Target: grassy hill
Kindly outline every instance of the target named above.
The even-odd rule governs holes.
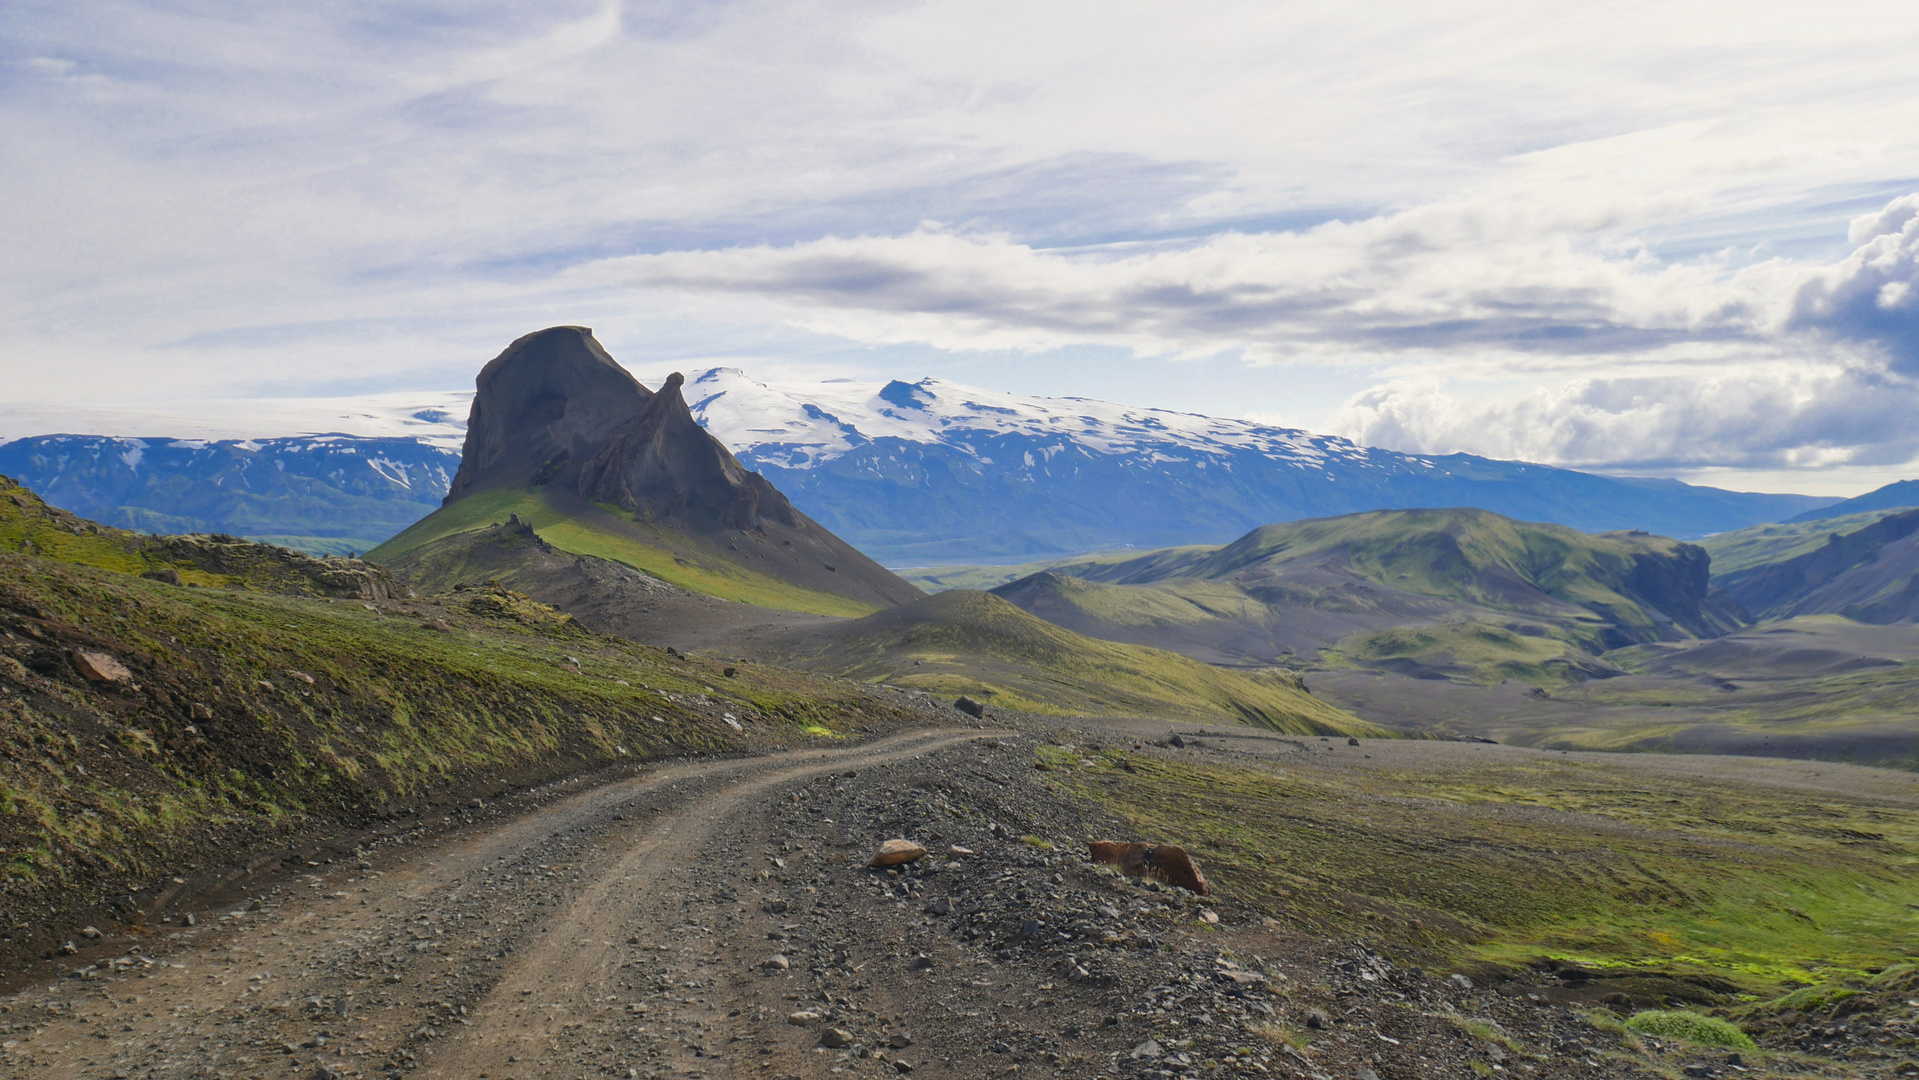
[[[1869,511],[1802,522],[1764,524],[1718,534],[1697,542],[1711,557],[1712,582],[1720,585],[1723,579],[1814,551],[1827,544],[1829,537],[1853,533],[1899,511],[1895,509]]]
[[[1281,665],[1298,670],[1351,667],[1418,678],[1488,685],[1514,679],[1547,688],[1617,673],[1596,657],[1608,650],[1642,642],[1717,635],[1738,626],[1736,610],[1707,597],[1707,557],[1699,547],[1641,533],[1583,534],[1560,526],[1518,522],[1475,509],[1386,511],[1262,527],[1228,545],[1089,557],[998,586],[992,591],[1052,623],[1101,639],[1162,646],[1211,663],[1245,666]],[[943,580],[960,580],[963,572],[947,571]]]
[[[1253,672],[1220,669],[1172,652],[1088,638],[1044,621],[991,594],[954,590],[855,620],[782,638],[766,647],[764,659],[806,669],[947,694],[967,694],[1007,707],[1045,713],[1139,715],[1179,719],[1240,721],[1294,734],[1381,734],[1385,732],[1310,696],[1293,676],[1277,671]]]
[[[101,919],[148,903],[171,876],[211,883],[265,851],[306,851],[392,818],[451,812],[465,801],[599,765],[786,742],[820,732],[909,720],[847,684],[741,663],[731,678],[718,665],[590,633],[569,617],[502,588],[471,588],[432,600],[314,597],[297,575],[276,583],[166,562],[209,586],[175,585],[137,575],[174,549],[56,515],[52,529],[35,499],[11,490],[0,503],[0,557],[0,853],[9,881],[0,894],[0,915],[17,928],[11,949],[44,949],[73,934],[89,909]],[[297,565],[303,557],[234,541],[220,553],[245,565]],[[105,654],[127,669],[121,681],[89,681],[75,660],[79,649]],[[723,722],[722,711],[742,721],[743,732]]]
[[[361,596],[379,599],[404,589],[376,566],[353,560],[315,558],[296,551],[222,535],[152,536],[104,526],[47,504],[39,495],[9,478],[0,475],[0,550],[129,574],[163,576],[190,586],[248,589],[309,596]]]
[[[748,550],[741,559],[721,558],[706,545],[678,530],[637,520],[615,508],[601,507],[565,493],[543,489],[498,488],[476,493],[437,511],[366,555],[368,562],[387,562],[422,551],[439,540],[501,524],[516,514],[549,544],[562,551],[617,562],[695,592],[764,607],[817,614],[856,617],[876,610],[880,604],[797,585],[746,565],[756,553]]]
[[[1473,509],[1376,512],[1262,527],[1213,552],[1193,548],[1181,554],[1155,553],[1083,575],[1097,580],[1136,583],[1179,577],[1213,579],[1283,572],[1291,567],[1321,566],[1400,590],[1494,608],[1540,614],[1562,614],[1564,604],[1590,612],[1630,635],[1659,636],[1662,626],[1675,624],[1690,633],[1722,631],[1711,612],[1701,611],[1707,565],[1705,553],[1696,546],[1639,532],[1586,534],[1558,525],[1521,522]]]

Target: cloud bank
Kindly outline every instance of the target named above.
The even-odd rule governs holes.
[[[476,365],[530,325],[592,323],[619,355],[647,368],[721,356],[774,376],[784,364],[885,376],[945,373],[1014,390],[1063,392],[1040,374],[1093,352],[1072,392],[1146,404],[1203,357],[1215,385],[1185,387],[1181,407],[1276,416],[1411,450],[1465,450],[1592,465],[1836,468],[1911,456],[1909,379],[1919,377],[1913,182],[1919,170],[1919,12],[1872,3],[1727,5],[1703,1],[1554,9],[1472,0],[1442,8],[1394,0],[1337,5],[1083,3],[593,0],[506,7],[414,0],[313,5],[29,0],[10,9],[1,48],[0,371],[20,398],[344,392],[464,383]]]

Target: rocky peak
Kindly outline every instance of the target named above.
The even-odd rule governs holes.
[[[757,474],[749,471],[694,420],[682,393],[685,377],[676,372],[642,405],[637,414],[617,428],[580,470],[579,493],[596,502],[610,503],[647,518],[672,518],[702,531],[717,528],[754,529],[767,519],[794,528],[801,520],[783,494]]]
[[[580,464],[593,456],[615,429],[638,414],[653,395],[613,360],[587,327],[559,326],[529,334],[515,341],[479,373],[461,464],[445,500],[450,503],[484,486],[569,483],[577,478]]]

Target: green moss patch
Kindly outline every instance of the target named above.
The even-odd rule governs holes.
[[[1694,1012],[1679,1010],[1650,1010],[1636,1013],[1625,1021],[1627,1030],[1660,1038],[1680,1040],[1698,1045],[1740,1050],[1753,1050],[1756,1044],[1740,1028],[1726,1021]]]
[[[1885,970],[1919,955],[1919,927],[1907,905],[1919,882],[1919,811],[1902,802],[1856,799],[1546,756],[1474,764],[1449,752],[1421,765],[1422,744],[1400,743],[1390,767],[1360,760],[1351,768],[1226,766],[1149,753],[1104,752],[1098,765],[1046,773],[1048,781],[1131,818],[1139,834],[1185,844],[1226,894],[1310,933],[1345,934],[1362,925],[1380,939],[1452,962],[1516,966],[1545,959],[1615,974],[1655,974],[1771,999],[1797,983],[1821,985]]]

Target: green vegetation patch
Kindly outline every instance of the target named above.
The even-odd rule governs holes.
[[[176,585],[16,554],[0,554],[0,857],[6,872],[0,914],[63,908],[275,844],[300,844],[410,808],[414,812],[600,765],[782,741],[797,734],[888,722],[889,712],[856,690],[747,663],[725,678],[718,665],[589,633],[564,614],[498,587],[463,590],[433,606],[313,599]],[[77,648],[107,653],[130,670],[130,682],[85,682],[72,659]],[[723,723],[722,710],[746,722],[745,735]]]
[[[1348,666],[1443,676],[1451,681],[1479,685],[1493,685],[1510,680],[1551,688],[1583,682],[1599,674],[1614,673],[1556,627],[1531,625],[1505,626],[1476,622],[1459,622],[1424,626],[1392,628],[1355,635],[1321,653],[1321,662],[1333,667]]]
[[[1910,508],[1895,508],[1799,523],[1769,523],[1717,534],[1698,542],[1711,556],[1711,571],[1714,579],[1793,558],[1824,547],[1832,536],[1843,536],[1867,527],[1886,517]]]
[[[1774,997],[1793,983],[1820,984],[1883,969],[1919,954],[1919,926],[1908,907],[1919,868],[1919,811],[1902,802],[1847,798],[1550,757],[1475,763],[1454,744],[1400,743],[1389,755],[1397,766],[1359,760],[1352,767],[1272,768],[1202,764],[1154,754],[1105,753],[1101,766],[1046,774],[1053,782],[1131,818],[1139,834],[1184,843],[1228,895],[1309,931],[1332,935],[1368,925],[1379,938],[1458,963],[1522,964],[1546,957],[1598,970],[1664,974]]]
[[[783,663],[871,682],[884,682],[946,695],[966,694],[1002,706],[1057,715],[1125,715],[1243,722],[1291,734],[1392,735],[1310,695],[1295,676],[1279,671],[1246,672],[1215,667],[1172,652],[1090,638],[1043,621],[992,594],[955,590],[814,632],[777,658]]]
[[[1714,1017],[1683,1010],[1647,1010],[1635,1014],[1624,1022],[1628,1030],[1654,1037],[1681,1040],[1699,1045],[1741,1050],[1756,1049],[1753,1040],[1734,1024]]]
[[[697,593],[775,609],[854,618],[876,610],[873,605],[787,583],[701,551],[684,536],[646,526],[614,508],[586,505],[569,509],[558,507],[548,493],[531,489],[503,488],[475,493],[445,507],[368,553],[367,560],[387,562],[444,538],[497,525],[516,515],[552,546],[569,554],[591,556],[619,563]]]

